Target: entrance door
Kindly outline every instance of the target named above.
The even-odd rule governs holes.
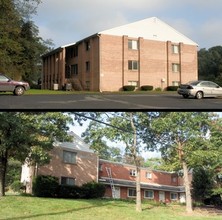
[[[116,199],[120,199],[120,187],[115,187],[115,197]]]
[[[165,202],[165,192],[161,191],[159,191],[159,201],[161,202]]]

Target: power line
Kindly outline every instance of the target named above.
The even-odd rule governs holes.
[[[86,118],[87,119],[92,120],[98,123],[103,124],[105,125],[121,131],[133,134],[133,132],[131,131],[129,131],[125,129],[115,126],[105,122],[99,120],[89,116],[83,115],[85,114],[78,113],[74,113],[74,114],[79,116],[82,117]]]

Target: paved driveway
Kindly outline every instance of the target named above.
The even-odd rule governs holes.
[[[184,99],[180,96],[176,94],[136,94],[128,95],[120,94],[103,95],[105,94],[91,95],[87,94],[53,95],[32,95],[16,96],[2,93],[4,94],[0,94],[0,109],[5,109],[9,110],[11,109],[22,110],[26,109],[37,110],[39,109],[44,110],[92,110],[97,109],[108,110],[145,109],[155,110],[156,109],[169,110],[173,109],[178,110],[222,110],[222,98],[205,98],[201,100],[197,100],[192,98]]]

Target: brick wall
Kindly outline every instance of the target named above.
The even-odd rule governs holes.
[[[38,173],[40,175],[50,175],[58,177],[61,182],[61,177],[67,177],[74,178],[75,180],[75,185],[79,185],[80,186],[85,183],[92,181],[97,181],[98,177],[98,168],[97,170],[98,164],[97,166],[98,160],[96,154],[92,153],[75,150],[73,150],[69,148],[65,148],[55,147],[51,152],[51,159],[50,164],[40,167],[39,166]],[[76,162],[75,164],[71,164],[63,162],[63,150],[69,151],[72,152],[76,152]]]
[[[151,170],[147,168],[142,168],[141,171],[141,182],[144,183],[151,183],[163,185],[175,186],[179,186],[181,182],[178,181],[178,175],[174,173],[170,173],[161,171],[157,171]],[[103,177],[108,177],[106,170],[106,166],[107,167],[111,168],[112,172],[112,178],[115,179],[119,179],[132,181],[136,181],[136,177],[130,175],[130,170],[135,170],[135,166],[127,165],[128,164],[115,163],[107,162],[100,160],[100,170],[99,174],[100,178]],[[146,172],[151,173],[151,178],[147,178]]]

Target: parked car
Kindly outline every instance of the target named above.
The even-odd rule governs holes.
[[[14,95],[20,96],[18,95],[23,95],[26,90],[30,89],[29,83],[20,81],[15,81],[8,77],[3,74],[0,73],[0,92],[7,92],[9,91],[14,93]]]
[[[189,82],[186,84],[181,84],[178,89],[177,92],[185,98],[192,97],[194,97],[198,99],[202,99],[204,97],[213,97],[222,96],[222,87],[221,87],[217,84],[213,82],[209,81],[197,80],[199,81],[193,81]]]

